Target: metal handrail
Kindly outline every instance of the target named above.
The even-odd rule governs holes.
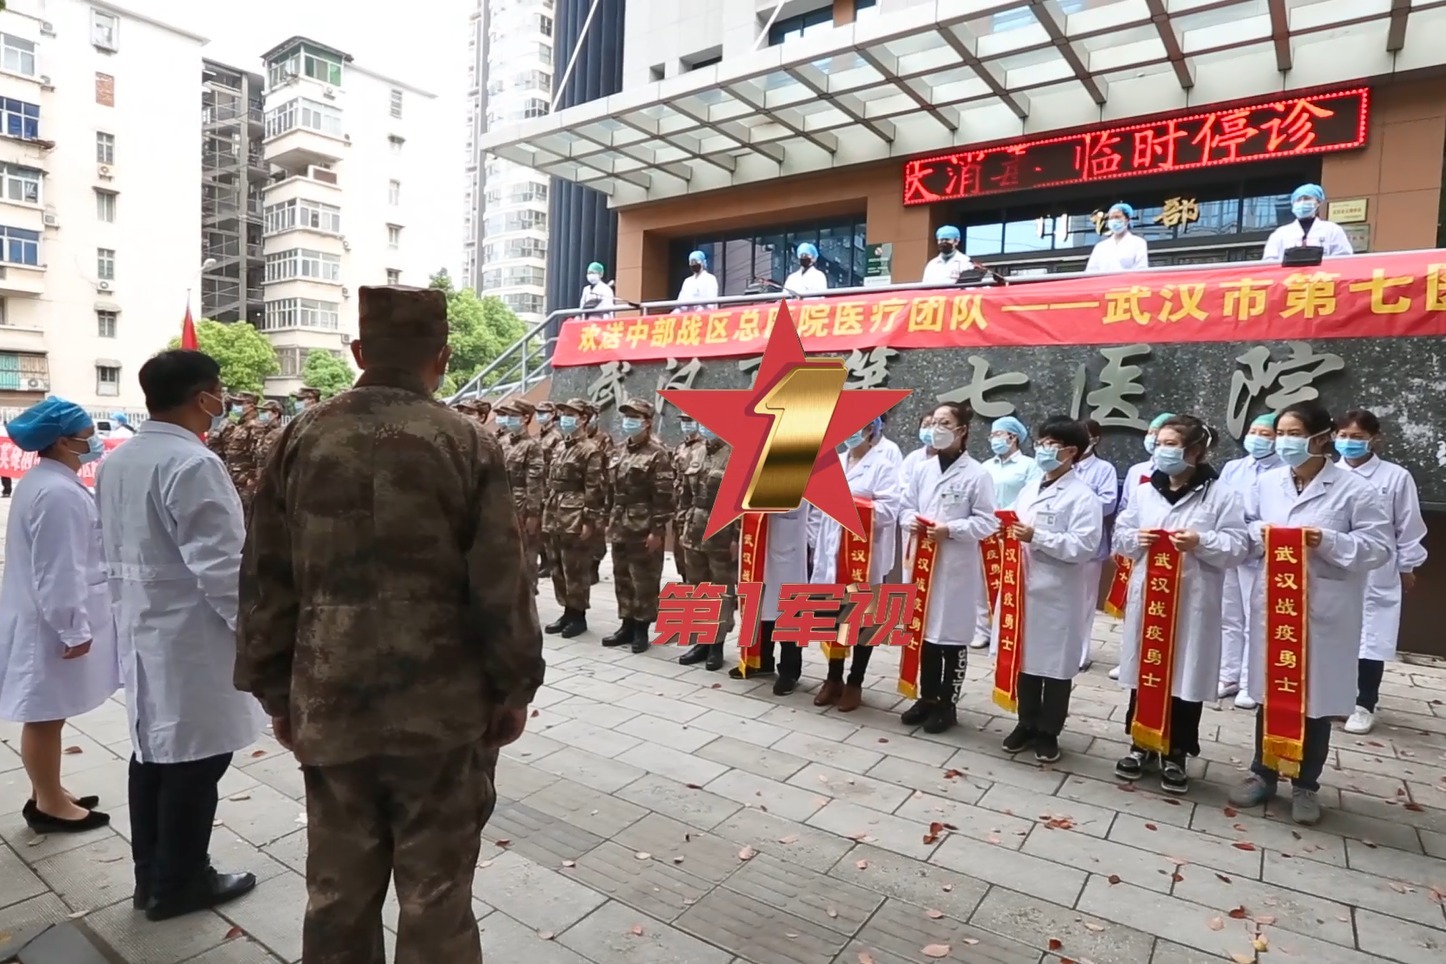
[[[481,398],[485,387],[487,395],[496,395],[498,387],[505,389],[502,398],[525,391],[547,377],[551,372],[551,349],[557,337],[542,337],[540,344],[534,347],[534,343],[556,320],[593,315],[613,315],[617,308],[597,309],[570,308],[554,310],[496,357],[445,401],[451,405],[463,399]],[[513,381],[501,382],[502,378],[510,375],[520,367],[522,373]],[[491,384],[486,383],[489,376],[494,380]]]

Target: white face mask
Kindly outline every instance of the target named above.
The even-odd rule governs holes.
[[[586,276],[589,284],[593,285],[598,284],[601,280],[601,276],[595,273],[590,273]]]

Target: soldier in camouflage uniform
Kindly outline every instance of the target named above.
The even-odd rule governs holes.
[[[356,387],[297,417],[284,430],[258,489],[242,561],[235,686],[255,695],[272,718],[275,736],[302,764],[307,813],[309,899],[303,931],[303,959],[318,964],[383,961],[382,899],[393,877],[399,907],[396,960],[405,964],[482,964],[471,896],[481,834],[494,806],[496,750],[519,737],[545,668],[530,575],[524,568],[521,538],[499,444],[432,398],[448,363],[445,295],[429,288],[362,287],[356,358],[364,372]]]
[[[686,483],[688,467],[696,451],[702,447],[702,440],[698,433],[697,422],[685,414],[680,417],[679,425],[684,437],[673,452],[674,486],[673,554],[680,581],[684,583],[692,583],[687,568],[687,537],[689,512],[685,504],[683,489]]]
[[[605,465],[610,465],[617,449],[617,444],[611,435],[601,429],[601,412],[595,404],[588,402],[587,423],[586,430],[589,438],[598,444],[600,450],[603,454]],[[600,566],[607,554],[607,540],[605,532],[599,532],[596,536],[593,548],[591,571],[591,584],[596,585],[600,580]],[[605,480],[606,511],[610,514],[612,502],[611,479],[610,474]]]
[[[274,426],[272,413],[258,406],[254,395],[244,396],[240,420],[226,436],[224,460],[239,494],[243,507],[248,513],[259,479],[260,471],[267,448],[266,440]]]
[[[292,393],[294,409],[298,413],[319,404],[321,400],[321,391],[311,387],[302,387]]]
[[[552,459],[562,439],[555,422],[555,409],[552,401],[544,400],[536,406],[536,419],[539,426],[538,440],[542,447],[544,462],[544,478],[548,476]],[[539,579],[550,577],[552,572],[552,561],[547,540],[543,538],[540,543],[540,561],[538,571]]]
[[[738,554],[741,523],[736,520],[709,538],[704,536],[732,448],[704,427],[700,429],[705,444],[695,449],[694,458],[685,472],[689,515],[687,539],[694,548],[687,549],[687,569],[695,584],[707,582],[726,586],[717,634],[712,642],[695,645],[678,659],[681,664],[689,665],[705,661],[707,670],[720,670],[724,661],[724,640],[734,626],[735,590],[738,572]]]
[[[282,430],[283,409],[279,401],[268,400],[259,406],[257,419],[258,425],[255,447],[256,469],[258,478],[269,454],[280,435]]]
[[[206,442],[208,448],[225,462],[227,454],[227,448],[231,436],[244,421],[254,417],[258,398],[255,394],[247,392],[229,393],[226,402],[229,419],[220,430],[207,435]]]
[[[535,575],[541,537],[542,500],[545,489],[545,459],[541,441],[529,433],[535,408],[532,403],[522,399],[516,399],[499,407],[497,411],[501,445],[506,463],[515,506],[524,534],[524,556]]]
[[[617,447],[610,463],[612,502],[608,534],[611,545],[616,596],[621,624],[618,630],[603,639],[603,646],[631,645],[633,653],[645,653],[650,645],[648,631],[656,616],[663,569],[664,544],[672,515],[673,493],[673,471],[671,454],[652,433],[654,410],[652,403],[634,398],[619,408],[625,442]]]
[[[554,452],[549,470],[543,513],[543,532],[552,560],[552,577],[556,599],[563,608],[562,616],[545,627],[545,632],[571,638],[587,631],[586,613],[590,605],[591,571],[596,540],[604,538],[606,519],[606,461],[597,442],[587,436],[585,425],[588,402],[576,398],[555,406],[563,442]]]

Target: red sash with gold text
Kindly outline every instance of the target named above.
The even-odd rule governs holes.
[[[767,555],[768,515],[764,513],[743,513],[738,582],[742,584],[763,582]],[[761,647],[758,637],[757,620],[740,619],[739,653],[740,661],[740,671],[745,675],[761,667]]]
[[[992,619],[1002,582],[1004,538],[996,533],[980,542],[981,561],[985,577],[988,609]]]
[[[917,590],[913,612],[908,623],[907,640],[901,655],[898,693],[912,699],[918,699],[918,685],[926,618],[938,551],[938,543],[924,536],[911,535],[913,554],[910,577]],[[926,527],[933,526],[933,521],[916,516],[918,522]]]
[[[1140,621],[1139,660],[1135,710],[1131,730],[1133,742],[1142,748],[1163,754],[1170,753],[1170,718],[1174,664],[1176,656],[1176,631],[1181,581],[1182,554],[1172,544],[1165,530],[1153,530],[1157,537],[1146,553],[1144,582],[1141,600],[1143,610]]]
[[[1305,529],[1268,526],[1265,531],[1264,580],[1265,687],[1261,763],[1288,778],[1298,777],[1303,756],[1308,698],[1308,552]]]
[[[1024,576],[1023,552],[1019,540],[1000,533],[998,537],[1002,559],[996,617],[998,641],[993,699],[997,705],[1011,712],[1018,712],[1018,679],[1022,666],[1022,650],[1025,609],[1023,598]],[[1018,514],[1011,510],[997,510],[995,514],[1005,529],[1018,522]]]
[[[874,504],[870,499],[855,498],[854,503],[858,512],[863,535],[859,536],[841,526],[839,551],[836,569],[837,582],[844,584],[846,600],[849,591],[856,587],[869,587],[870,581],[874,524]],[[849,647],[856,641],[850,638],[851,628],[840,618],[839,637],[836,644],[822,643],[821,649],[825,658],[830,660],[847,658]]]
[[[1133,570],[1133,561],[1125,556],[1115,555],[1112,558],[1115,565],[1115,575],[1104,605],[1104,611],[1109,615],[1116,618],[1123,618],[1127,602],[1129,586]],[[1150,475],[1141,475],[1137,484],[1143,484],[1149,481]]]

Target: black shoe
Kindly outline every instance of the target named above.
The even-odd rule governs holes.
[[[1179,795],[1187,793],[1189,788],[1189,783],[1184,754],[1178,756],[1166,757],[1163,763],[1161,777],[1161,789],[1167,793]]]
[[[558,634],[569,625],[573,618],[574,611],[570,608],[565,607],[558,619],[544,627],[544,632],[548,634]]]
[[[77,806],[87,810],[93,810],[100,804],[100,798],[96,795],[87,795],[75,799],[74,802]],[[32,798],[28,800],[26,807],[33,810],[35,805],[35,800]]]
[[[779,674],[775,680],[772,687],[772,691],[775,696],[786,696],[792,693],[796,688],[798,681],[797,677],[791,677]]]
[[[651,646],[650,631],[651,621],[635,621],[631,643],[631,649],[634,654],[642,654],[648,652]]]
[[[40,811],[33,801],[27,801],[22,810],[22,815],[27,825],[37,834],[82,833],[108,826],[110,819],[109,814],[94,810],[89,810],[85,817],[74,819],[65,819],[51,816]]]
[[[705,668],[710,671],[716,671],[722,668],[724,664],[724,645],[720,643],[710,645],[708,653],[706,657]]]
[[[747,679],[755,679],[773,677],[776,673],[776,666],[762,666],[755,670],[749,670],[745,678],[741,667],[736,666],[729,670],[729,677],[736,680]]]
[[[604,637],[601,644],[605,647],[614,647],[632,642],[636,623],[633,619],[624,617],[616,631]]]
[[[558,634],[561,638],[568,639],[574,638],[588,631],[588,627],[584,611],[573,610],[573,619],[562,628]]]
[[[930,715],[923,725],[924,732],[930,734],[940,734],[958,725],[957,708],[951,703],[939,703],[933,709]]]
[[[1156,754],[1151,751],[1132,745],[1128,754],[1117,761],[1115,768],[1115,774],[1120,780],[1133,781],[1141,777],[1149,767],[1157,762]]]
[[[901,723],[907,726],[919,726],[926,722],[934,712],[935,704],[931,701],[919,700],[901,714],[900,719]]]
[[[254,889],[258,881],[252,873],[220,874],[208,867],[202,879],[192,886],[177,893],[160,898],[152,898],[148,903],[145,913],[146,919],[156,922],[215,907],[240,897]]]
[[[710,655],[711,646],[708,644],[695,644],[678,659],[679,664],[684,665],[692,665],[701,663],[708,659]]]
[[[1061,757],[1057,736],[1040,735],[1035,738],[1035,758],[1038,763],[1053,763],[1058,761]]]
[[[133,894],[133,908],[137,910],[146,910],[150,903],[150,892],[148,887],[137,886]]]
[[[1004,739],[1001,745],[1005,752],[1015,754],[1028,749],[1034,742],[1035,736],[1033,730],[1023,723],[1019,723]]]

